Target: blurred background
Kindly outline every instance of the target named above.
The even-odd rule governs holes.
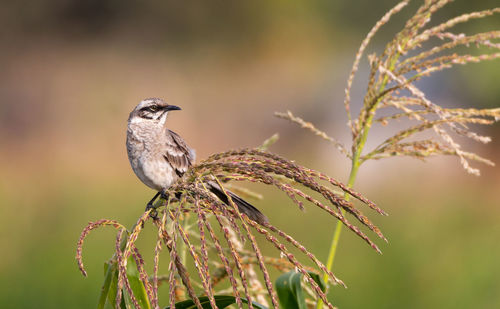
[[[115,219],[130,227],[134,223],[153,193],[132,174],[124,147],[127,115],[142,98],[158,96],[184,109],[170,115],[170,128],[181,134],[196,151],[199,159],[227,149],[256,146],[276,132],[281,137],[271,150],[307,166],[317,169],[346,182],[350,165],[330,144],[273,116],[273,112],[290,110],[350,146],[343,103],[344,88],[357,48],[370,28],[396,1],[339,0],[335,1],[182,1],[53,0],[35,1],[3,1],[0,11],[0,241],[0,303],[2,308],[91,308],[96,305],[102,278],[102,264],[113,252],[115,232],[105,228],[90,235],[83,250],[89,278],[82,278],[74,260],[76,240],[87,222],[103,218]],[[379,243],[384,254],[380,256],[349,232],[343,233],[334,271],[350,288],[334,287],[330,297],[339,308],[500,308],[500,196],[500,168],[481,165],[482,177],[468,176],[456,158],[437,158],[424,163],[410,159],[394,159],[367,163],[361,169],[355,188],[383,207],[391,215],[383,218],[366,211],[389,239],[389,244]],[[436,75],[418,84],[432,101],[448,106],[498,108],[500,65],[498,61],[459,67]],[[263,189],[265,199],[254,203],[278,225],[305,243],[319,258],[325,260],[335,222],[313,209],[302,214],[279,193]],[[460,14],[495,7],[497,0],[474,2],[459,0],[436,13],[431,25]],[[500,126],[496,124],[479,131],[494,138],[490,145],[466,144],[467,148],[500,164]],[[379,51],[421,2],[415,1],[377,35],[371,49]],[[496,16],[472,22],[456,31],[469,33],[500,29],[500,19]],[[361,101],[368,62],[364,59],[353,97],[354,103]],[[380,141],[382,131],[374,130],[369,140]],[[147,250],[155,238],[152,234],[143,241]]]

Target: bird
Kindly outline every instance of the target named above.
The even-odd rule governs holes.
[[[152,208],[154,201],[167,189],[178,180],[193,166],[196,155],[194,149],[190,148],[180,135],[166,127],[168,112],[181,110],[179,106],[171,105],[159,98],[148,98],[141,101],[131,112],[128,119],[126,145],[128,157],[132,168],[137,177],[146,185],[157,192],[147,204],[146,210]],[[229,196],[241,213],[261,225],[265,225],[269,222],[267,217],[252,205],[231,191],[222,189],[216,181],[208,181],[205,185],[213,194],[225,204],[230,206]]]

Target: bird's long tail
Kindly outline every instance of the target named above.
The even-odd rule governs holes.
[[[248,218],[260,224],[261,225],[265,225],[269,222],[268,218],[252,205],[246,201],[229,190],[224,191],[230,196],[232,200],[236,205],[241,213],[243,213],[248,216]],[[228,197],[216,182],[208,182],[209,190],[213,193],[222,201],[227,205],[231,205],[230,204]]]

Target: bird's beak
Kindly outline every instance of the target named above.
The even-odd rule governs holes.
[[[180,110],[181,110],[181,108],[177,106],[173,105],[168,105],[165,107],[165,111]]]

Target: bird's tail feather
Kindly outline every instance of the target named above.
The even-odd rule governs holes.
[[[268,218],[252,205],[246,201],[229,190],[225,190],[232,200],[236,205],[241,213],[243,213],[248,216],[248,218],[262,225],[266,225],[269,221]],[[218,198],[226,204],[230,205],[228,197],[216,182],[209,182],[209,188],[211,192],[215,194]]]

